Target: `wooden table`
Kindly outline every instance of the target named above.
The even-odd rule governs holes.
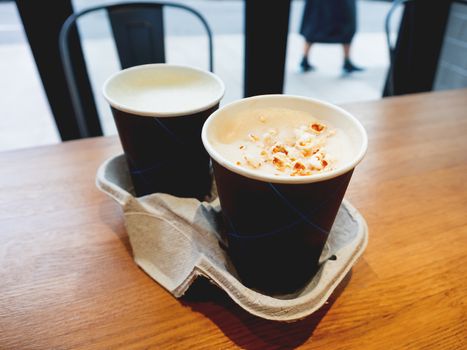
[[[0,349],[73,349],[88,348],[221,349],[232,348],[263,349],[284,348],[329,349],[467,349],[467,89],[458,91],[415,95],[349,105],[347,109],[356,114],[366,127],[369,135],[369,152],[355,173],[346,196],[366,217],[370,230],[370,240],[367,250],[327,304],[320,311],[300,322],[285,325],[250,316],[215,287],[201,281],[181,300],[176,300],[135,265],[119,207],[94,187],[95,170],[103,160],[121,151],[116,137],[90,139],[0,154]]]

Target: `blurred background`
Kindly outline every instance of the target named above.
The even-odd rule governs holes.
[[[347,75],[342,74],[342,49],[340,45],[314,44],[311,59],[316,71],[304,73],[299,70],[303,41],[299,31],[304,4],[304,0],[292,0],[290,10],[283,89],[284,93],[313,97],[339,104],[381,98],[388,77],[389,53],[385,29],[385,20],[392,5],[390,1],[357,0],[357,33],[354,38],[352,48],[352,58],[356,64],[365,68],[363,72]],[[12,149],[56,143],[61,141],[22,22],[17,5],[14,1],[0,0],[0,150]],[[199,11],[207,20],[213,33],[214,45],[214,71],[226,83],[226,93],[222,104],[244,97],[244,37],[245,33],[244,0],[179,0],[176,2],[188,5]],[[79,32],[83,42],[83,50],[104,134],[109,135],[115,134],[116,130],[107,104],[101,96],[101,87],[108,76],[119,70],[118,56],[111,36],[111,29],[103,13],[93,15],[79,22]],[[191,17],[176,9],[169,9],[164,12],[166,36],[166,58],[168,63],[187,64],[207,69],[207,40],[199,23]],[[389,23],[390,39],[395,43],[397,39],[404,7],[399,5],[395,10]],[[72,0],[74,11],[101,4],[113,3],[115,1],[91,0]],[[461,67],[466,57],[462,55],[457,60],[461,62],[455,67],[463,78],[456,87],[462,87],[467,79],[467,67]],[[461,34],[467,36],[466,14],[460,10],[461,27],[455,30]],[[275,26],[266,6],[261,24],[267,26]],[[466,37],[458,44],[465,49]],[[426,40],[431,39],[428,32]]]

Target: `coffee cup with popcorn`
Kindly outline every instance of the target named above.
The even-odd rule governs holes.
[[[227,105],[212,114],[205,123],[202,132],[203,144],[211,157],[224,221],[223,233],[229,254],[241,280],[246,286],[270,294],[284,294],[296,291],[304,286],[319,269],[319,259],[355,167],[362,160],[367,148],[367,135],[359,121],[349,113],[334,105],[305,97],[278,95],[266,95],[243,99]]]

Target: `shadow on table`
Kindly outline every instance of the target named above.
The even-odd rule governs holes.
[[[193,311],[201,313],[213,321],[225,335],[231,339],[238,346],[245,349],[293,349],[304,343],[312,336],[315,329],[350,281],[352,272],[348,273],[329,298],[327,303],[314,313],[302,320],[291,323],[286,323],[267,320],[251,315],[232,301],[227,294],[204,278],[198,278],[180,301],[185,306],[190,307]]]

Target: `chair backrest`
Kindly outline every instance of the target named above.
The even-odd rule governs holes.
[[[442,49],[440,56],[433,88],[435,90],[459,89],[467,87],[467,2],[463,1],[455,1],[451,6]]]
[[[73,64],[70,44],[71,32],[75,28],[78,18],[97,11],[106,11],[109,19],[120,62],[122,69],[138,65],[152,63],[165,63],[165,48],[163,14],[163,7],[179,8],[197,17],[207,32],[208,48],[209,70],[213,72],[213,49],[212,34],[208,23],[200,13],[188,6],[169,2],[151,2],[126,2],[87,8],[70,16],[64,23],[60,33],[59,45],[63,66],[81,137],[102,136],[102,130],[97,113],[91,119],[89,115],[85,115],[83,105],[91,103],[96,111],[95,101],[87,101],[92,93],[82,91],[83,87],[78,85]]]
[[[385,88],[387,97],[394,95],[394,72],[395,50],[395,46],[391,42],[391,31],[390,26],[392,17],[398,7],[413,0],[394,0],[386,16],[385,21],[385,33],[387,46],[389,54],[389,64],[388,75],[386,84]]]
[[[454,0],[438,1],[395,0],[386,18],[386,34],[389,50],[390,66],[382,96],[388,96],[422,92],[433,90],[433,85],[438,64],[450,7]],[[389,23],[396,7],[404,3],[404,10],[402,14],[395,46],[390,43],[389,36]]]

